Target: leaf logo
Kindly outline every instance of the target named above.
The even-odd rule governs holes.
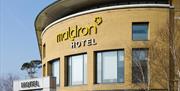
[[[96,22],[98,26],[99,25],[103,22],[102,17],[96,17],[95,20],[95,24]]]

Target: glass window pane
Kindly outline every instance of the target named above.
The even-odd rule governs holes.
[[[133,49],[133,62],[131,63],[133,63],[132,67],[133,75],[132,75],[133,77],[133,81],[134,83],[147,82],[148,78],[147,80],[148,76],[147,78],[148,71],[147,66],[147,58],[148,54],[147,53],[147,49]]]
[[[97,83],[109,83],[120,82],[124,82],[124,51],[109,51],[105,52],[98,52],[97,55]]]
[[[118,51],[118,82],[124,82],[124,51]]]
[[[57,60],[58,61],[53,61],[52,64],[52,76],[56,77],[56,84],[59,85],[60,84],[59,81],[60,83],[59,72],[59,61]]]
[[[117,52],[104,52],[103,55],[103,82],[106,82],[104,83],[109,82],[117,82]]]
[[[73,56],[72,59],[72,85],[76,85],[84,83],[83,82],[83,56],[81,55],[79,56]]]
[[[101,67],[102,63],[101,62],[102,58],[101,53],[97,53],[97,83],[101,83],[102,81],[102,74],[101,76],[102,72],[102,68],[101,70],[102,65]]]
[[[45,71],[46,73],[46,64],[44,64],[43,67],[43,77],[47,76],[46,75]]]
[[[136,23],[132,25],[132,34],[133,40],[147,40],[148,38],[148,23]]]
[[[69,66],[68,70],[69,68],[68,73],[68,85],[77,85],[86,84],[87,82],[87,55],[85,54],[81,55],[72,56],[68,57],[68,68]]]
[[[42,57],[45,58],[46,54],[46,44],[44,44],[43,47],[42,53]]]
[[[87,84],[87,55],[84,55],[84,84]]]
[[[73,85],[71,84],[72,82],[72,73],[71,75],[72,71],[71,68],[72,70],[72,61],[70,56],[68,59],[68,77],[69,81],[68,79],[68,85]]]

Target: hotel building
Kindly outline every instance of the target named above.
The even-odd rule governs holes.
[[[58,0],[48,6],[40,12],[35,21],[36,32],[43,68],[43,77],[50,76],[56,77],[56,91],[138,91],[150,89],[156,91],[156,90],[160,91],[167,90],[169,79],[173,78],[173,74],[170,74],[171,69],[169,59],[170,61],[169,46],[170,42],[169,31],[176,29],[176,25],[180,24],[180,0],[175,0],[171,1],[167,0]]]

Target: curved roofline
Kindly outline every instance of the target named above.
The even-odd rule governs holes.
[[[50,4],[46,7],[41,10],[36,17],[34,23],[36,29],[36,22],[42,12],[46,11],[45,10],[53,5],[59,1],[54,1],[54,2]]]
[[[53,22],[64,17],[67,17],[69,15],[75,14],[81,11],[84,11],[90,8],[90,9],[95,8],[104,7],[104,5],[107,5],[112,6],[112,4],[116,5],[117,4],[123,5],[124,4],[132,4],[134,2],[142,2],[142,0],[57,0],[43,9],[37,16],[34,23],[37,39],[39,47],[40,55],[42,58],[41,49],[41,34],[44,29]],[[143,0],[144,2],[149,3],[163,3],[161,4],[165,3],[168,4],[169,2],[169,0]]]
[[[39,35],[37,31],[41,31],[37,29],[37,24],[36,24],[39,17],[41,13],[45,11],[45,10],[53,5],[58,2],[60,1],[54,1],[54,2],[50,4],[46,7],[40,11],[40,14],[39,12],[35,19],[34,24],[37,38],[39,51],[40,55],[41,59],[42,58],[41,49],[41,47]]]
[[[138,2],[140,2],[152,4],[162,4],[166,3],[167,4],[169,0],[57,0],[43,9],[37,16],[35,20],[35,25],[36,29],[40,28],[41,32],[47,26],[51,23],[58,19],[65,17],[65,16],[73,14],[79,12],[84,11],[88,8],[95,8],[103,7],[107,5],[112,6],[114,3],[114,5],[118,4],[123,5],[133,4],[135,3],[142,4]]]
[[[41,34],[41,38],[47,30],[54,25],[65,20],[75,17],[86,14],[91,13],[102,11],[115,9],[119,9],[134,8],[169,8],[173,7],[168,4],[132,4],[130,5],[123,5],[111,6],[100,8],[90,10],[84,11],[70,15],[67,16],[57,20],[51,23],[46,27],[45,28],[42,32]]]

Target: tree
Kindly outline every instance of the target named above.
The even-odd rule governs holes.
[[[9,74],[5,77],[0,77],[0,90],[3,91],[13,91],[13,82],[14,80],[18,80],[20,78],[18,76],[11,74]]]
[[[175,61],[175,82],[176,80],[178,84],[177,85],[178,91],[180,91],[180,50],[179,52],[180,48],[180,41],[179,43],[180,39],[180,19],[178,18],[176,19],[175,17],[175,26],[174,41],[174,45],[175,43],[174,48],[172,52],[173,54],[174,52],[174,57],[173,57]]]
[[[38,69],[41,68],[41,61],[39,60],[32,60],[29,62],[24,63],[21,67],[21,70],[25,70],[28,74],[29,77],[31,78],[35,78],[35,74],[36,74]]]
[[[132,81],[132,82],[139,86],[141,90],[146,91],[147,89],[147,91],[149,90],[148,71],[148,49],[142,48],[144,49],[140,48],[135,48],[137,49],[133,49],[132,54],[132,73],[133,71],[132,78],[133,76]]]
[[[178,83],[179,83],[179,90],[180,88],[180,82],[177,81],[180,81],[180,41],[180,22],[177,21],[176,24],[174,31],[170,30],[170,28],[168,27],[164,27],[155,32],[154,35],[155,33],[154,37],[151,37],[151,41],[149,41],[143,44],[143,46],[149,49],[148,55],[148,83],[143,82],[146,81],[143,79],[147,77],[144,73],[146,73],[142,70],[144,69],[142,63],[139,61],[134,61],[137,63],[133,63],[138,67],[137,70],[137,74],[138,72],[140,76],[136,77],[141,81],[142,84],[138,84],[135,86],[138,86],[144,90],[150,90],[149,88],[157,86],[157,85],[163,89],[167,89],[169,91],[177,91],[178,87]],[[136,58],[140,57],[140,55],[136,55]],[[171,76],[169,75],[174,76],[173,79],[169,77]],[[173,66],[169,64],[173,64],[171,62],[175,63],[174,64],[174,66]],[[142,44],[138,45],[136,46],[142,46]],[[172,80],[173,82],[173,89],[172,87]],[[167,26],[169,25],[168,23]],[[176,82],[177,84],[175,84]],[[172,75],[173,74],[175,75]]]

